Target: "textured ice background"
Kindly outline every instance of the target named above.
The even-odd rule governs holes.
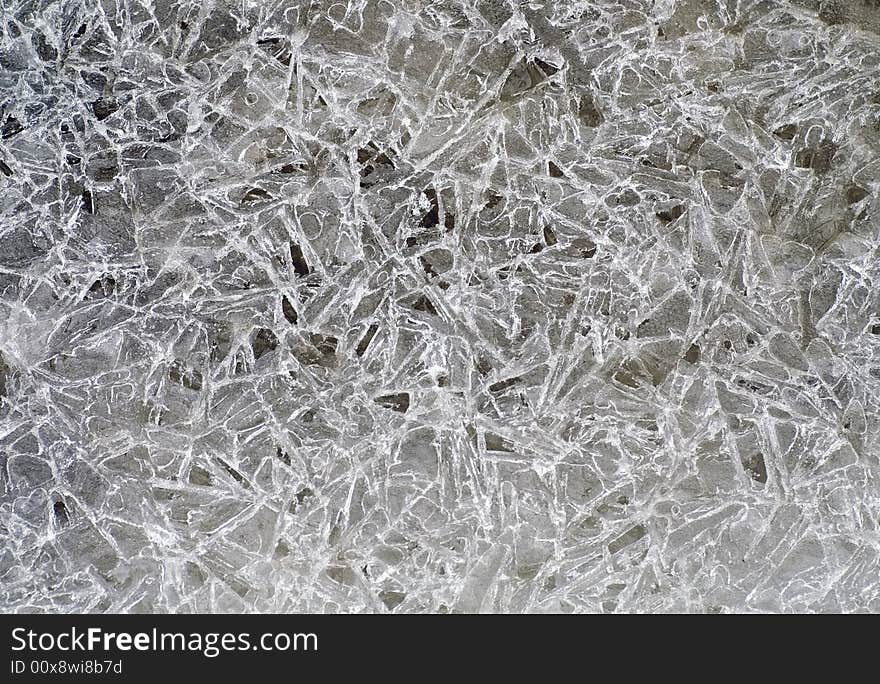
[[[880,610],[880,1],[644,0],[562,1],[4,0],[0,30],[0,605],[4,611],[786,612]]]

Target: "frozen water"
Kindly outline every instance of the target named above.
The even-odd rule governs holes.
[[[125,0],[12,0],[4,3],[0,43],[0,604],[4,611],[111,612],[674,612],[880,612],[880,4],[875,0],[532,0]]]

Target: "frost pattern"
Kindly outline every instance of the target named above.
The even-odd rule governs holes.
[[[880,611],[880,4],[875,0],[631,0],[506,2],[502,0],[13,0],[4,3],[0,67],[0,606],[7,611],[378,611],[419,612]]]

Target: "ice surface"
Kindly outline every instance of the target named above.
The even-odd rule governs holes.
[[[875,0],[632,0],[507,2],[502,0],[12,0],[3,3],[0,54],[0,606],[5,611],[785,612],[800,611],[880,612],[880,3]]]

